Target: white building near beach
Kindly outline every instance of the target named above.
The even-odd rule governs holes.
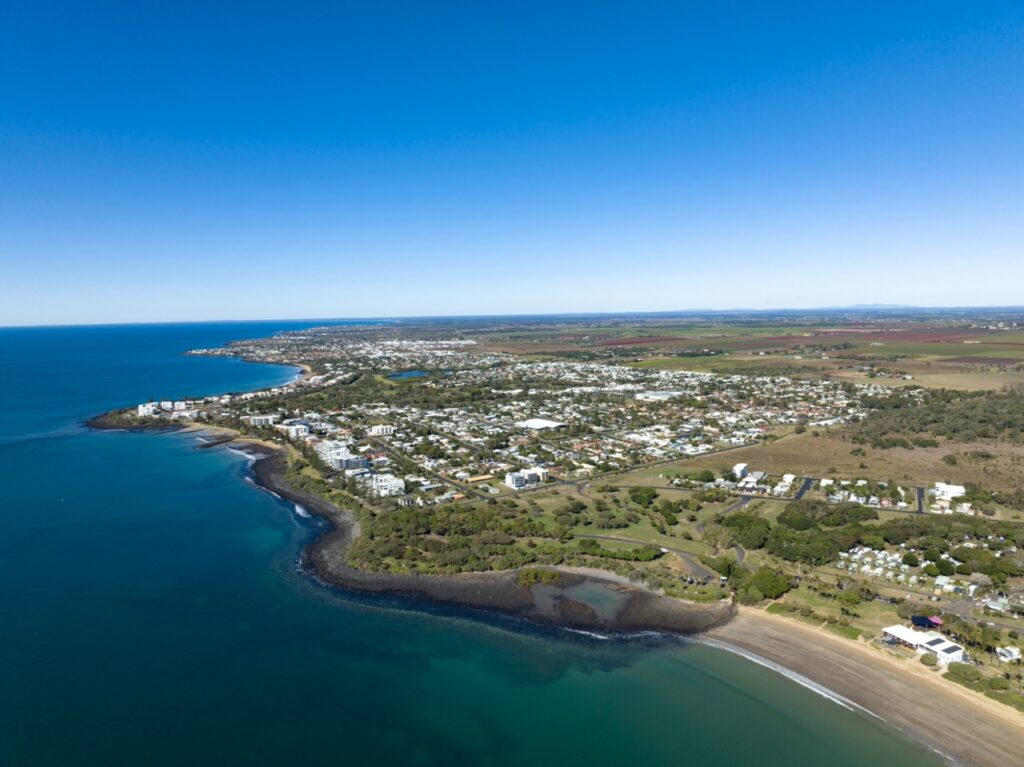
[[[944,665],[955,662],[965,662],[967,658],[964,649],[936,631],[919,631],[903,625],[897,624],[882,629],[883,638],[887,641],[913,648],[918,654],[932,653],[936,655],[939,664]]]
[[[281,424],[275,427],[286,434],[291,439],[297,439],[305,436],[309,434],[309,427],[303,424],[288,423],[290,424]]]
[[[253,415],[249,416],[243,416],[242,420],[247,421],[252,427],[264,427],[271,426],[278,420],[279,416],[275,415]]]

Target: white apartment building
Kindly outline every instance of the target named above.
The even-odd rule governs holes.
[[[254,415],[250,416],[245,416],[242,420],[247,421],[252,427],[265,427],[272,426],[277,421],[279,416],[275,415]]]
[[[323,440],[316,444],[315,450],[322,460],[335,470],[353,470],[366,469],[369,463],[367,457],[351,453],[351,443],[338,440]]]
[[[281,424],[274,427],[286,434],[291,439],[298,439],[309,434],[309,428],[304,424]]]
[[[513,489],[518,490],[548,481],[549,473],[546,468],[538,467],[531,468],[515,472],[506,473],[504,483],[507,486]]]
[[[404,480],[389,474],[377,474],[372,476],[371,481],[371,487],[373,492],[379,497],[389,497],[393,496],[404,495],[406,491]]]

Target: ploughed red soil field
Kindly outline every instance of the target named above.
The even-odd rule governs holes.
[[[984,330],[941,328],[904,328],[893,326],[885,329],[837,328],[814,330],[809,333],[741,338],[735,342],[723,341],[716,345],[736,350],[757,349],[782,346],[849,343],[858,345],[875,342],[889,344],[962,344],[967,341],[977,345],[996,346],[1024,346],[1024,342],[995,339]]]
[[[684,339],[677,337],[655,336],[649,337],[632,337],[603,340],[598,343],[602,346],[617,346],[640,345],[646,345],[660,343],[679,342]]]
[[[1021,363],[1023,361],[1018,358],[996,357],[976,356],[960,356],[962,357],[948,358],[938,360],[942,363],[968,364],[989,365],[1008,365]]]

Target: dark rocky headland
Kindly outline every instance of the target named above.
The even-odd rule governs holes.
[[[286,480],[287,462],[283,452],[259,444],[239,443],[239,447],[257,458],[252,469],[255,483],[329,521],[332,529],[316,540],[303,555],[320,579],[334,586],[361,592],[402,594],[519,616],[536,622],[584,630],[613,633],[660,631],[682,634],[700,633],[728,622],[735,614],[735,606],[727,602],[704,604],[681,602],[616,577],[539,567],[528,579],[518,571],[455,574],[448,576],[378,573],[355,569],[346,563],[345,552],[360,530],[351,514],[318,497],[291,487]]]
[[[287,481],[287,459],[283,451],[264,444],[237,440],[230,434],[216,433],[198,448],[208,449],[232,443],[255,458],[251,474],[256,484],[330,522],[331,529],[311,544],[302,556],[321,581],[337,587],[365,593],[400,594],[518,616],[535,622],[597,632],[618,633],[657,631],[688,635],[699,633],[727,623],[736,613],[734,605],[727,602],[705,604],[685,602],[661,595],[615,575],[541,567],[528,574],[514,571],[428,575],[369,572],[351,567],[346,560],[345,553],[360,529],[353,515],[314,495],[294,488]],[[121,412],[113,411],[92,418],[85,425],[100,430],[175,432],[187,427],[158,420],[149,422],[127,417]]]

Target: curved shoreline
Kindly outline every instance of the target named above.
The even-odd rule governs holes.
[[[784,669],[787,676],[802,684],[811,683],[816,691],[867,712],[955,764],[996,767],[1017,763],[1024,738],[1024,718],[1010,707],[944,679],[918,662],[893,658],[860,641],[855,641],[755,608],[740,608],[734,621],[710,631],[700,640],[746,657],[769,668]]]
[[[90,420],[91,428],[159,432],[195,431],[213,436],[198,448],[230,447],[253,457],[247,472],[255,485],[327,521],[330,528],[305,547],[301,557],[317,579],[329,586],[357,593],[404,596],[519,618],[541,625],[623,636],[649,631],[691,636],[764,665],[844,706],[859,709],[920,743],[951,764],[999,767],[1012,763],[1024,738],[1024,719],[1011,709],[964,688],[943,681],[922,667],[912,667],[863,645],[753,608],[737,608],[732,603],[698,604],[667,598],[612,574],[543,566],[560,574],[553,584],[520,585],[516,571],[439,575],[403,575],[360,571],[346,564],[345,553],[360,531],[351,514],[316,496],[294,489],[286,482],[287,453],[276,445],[247,439],[230,430],[198,424],[144,425],[132,428]],[[621,600],[613,614],[602,614],[574,592],[596,588]]]
[[[164,420],[140,423],[122,423],[118,418],[118,413],[123,412],[123,408],[114,408],[90,418],[83,423],[86,427],[102,431],[123,431],[135,433],[150,432],[172,432],[202,428],[199,424],[190,423],[186,424]],[[240,355],[230,355],[234,358],[249,364],[261,364],[292,368],[294,377],[283,385],[302,382],[310,378],[314,373],[312,367],[304,363],[268,362],[260,360],[253,360]],[[209,426],[210,431],[217,431],[218,427]]]
[[[249,470],[255,484],[328,521],[332,528],[312,542],[301,555],[322,582],[356,592],[407,595],[435,601],[508,614],[547,625],[617,634],[654,630],[690,636],[727,623],[736,612],[732,603],[686,603],[654,593],[644,587],[626,583],[609,573],[607,577],[552,567],[538,569],[556,570],[558,578],[549,584],[520,585],[517,571],[466,573],[451,575],[405,575],[369,572],[350,567],[344,555],[360,530],[351,514],[315,496],[292,488],[284,478],[286,459],[283,451],[264,445],[240,441],[237,446],[257,459]],[[587,588],[599,590],[596,594],[586,594]]]
[[[256,458],[250,469],[255,484],[327,520],[332,528],[312,542],[302,554],[318,578],[329,585],[356,592],[405,595],[513,616],[539,624],[622,636],[651,630],[692,637],[765,666],[844,707],[868,714],[926,747],[948,764],[1000,767],[1013,763],[1024,737],[1024,719],[1013,710],[972,691],[944,681],[923,667],[912,667],[861,644],[752,608],[739,608],[731,604],[701,605],[670,599],[635,585],[624,585],[619,577],[557,568],[560,597],[539,604],[534,589],[519,585],[515,572],[467,574],[442,576],[375,574],[357,570],[345,564],[344,553],[359,531],[350,514],[316,497],[291,488],[284,479],[285,455],[281,449],[264,444],[239,442],[238,447]],[[628,590],[627,604],[613,616],[603,618],[571,596],[572,589],[587,585]]]

